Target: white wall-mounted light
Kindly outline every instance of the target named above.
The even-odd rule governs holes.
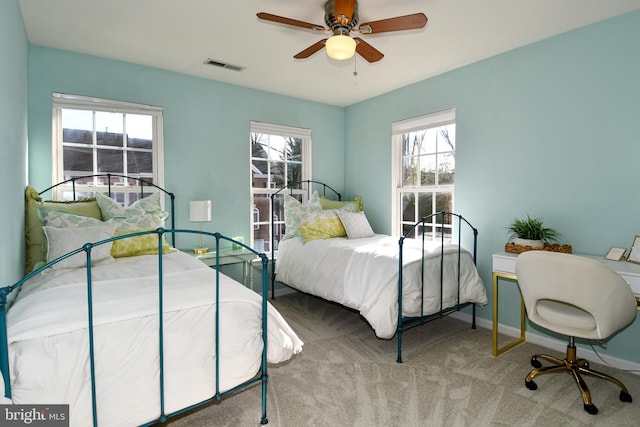
[[[325,45],[326,52],[329,57],[336,60],[345,60],[351,58],[355,54],[356,46],[356,41],[348,35],[337,34],[327,39]]]
[[[208,222],[212,220],[212,216],[211,212],[212,208],[212,200],[203,200],[199,201],[190,201],[189,220],[193,222],[200,222],[200,232],[202,232],[202,222]],[[208,248],[203,247],[202,234],[200,234],[200,248],[194,248],[194,253],[198,254],[202,254],[208,252]]]

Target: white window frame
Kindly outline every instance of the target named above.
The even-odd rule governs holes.
[[[402,186],[402,175],[403,171],[402,164],[402,135],[409,132],[441,126],[449,124],[456,123],[456,112],[455,108],[445,110],[392,123],[392,148],[391,159],[392,163],[391,167],[392,171],[392,206],[391,225],[392,235],[399,236],[403,235],[402,212],[402,195],[404,191],[409,190],[422,193],[421,188],[426,192],[450,192],[452,196],[452,211],[453,209],[455,184],[430,186],[419,187],[419,186],[408,188]],[[434,225],[441,226],[434,222]],[[420,219],[416,217],[416,221]]]
[[[281,188],[253,188],[252,177],[253,160],[251,142],[251,138],[249,138],[249,174],[250,196],[250,209],[248,210],[250,219],[250,227],[249,231],[250,239],[250,246],[260,250],[270,251],[271,240],[274,234],[271,225],[271,221],[256,221],[256,216],[253,203],[255,195],[265,195],[270,196]],[[298,138],[302,139],[302,180],[310,180],[312,176],[311,168],[312,152],[312,133],[311,129],[301,128],[256,121],[250,121],[250,133],[260,133]],[[254,240],[254,230],[264,225],[268,226],[269,236],[269,245],[262,248],[256,248]],[[279,224],[284,224],[284,218],[278,218],[276,226]],[[269,196],[269,212],[272,212],[271,199]],[[306,197],[306,190],[299,192]],[[287,174],[286,168],[284,174],[286,180]]]
[[[164,188],[164,164],[163,141],[163,111],[162,107],[90,97],[53,92],[52,101],[52,183],[64,181],[62,110],[67,109],[84,110],[98,112],[126,113],[152,116],[153,120],[152,150],[153,160],[153,183],[159,187]],[[93,184],[76,184],[75,188],[78,193],[102,191],[106,191],[106,186],[99,185],[96,179]],[[133,185],[131,186],[118,186],[117,191],[124,193],[139,193],[139,186]],[[53,196],[60,199],[63,192],[68,192],[72,185],[66,185],[55,188]],[[154,192],[158,190],[154,187],[149,187],[148,192]],[[93,174],[99,173],[94,170]],[[97,166],[96,161],[93,168]]]

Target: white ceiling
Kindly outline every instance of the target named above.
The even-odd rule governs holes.
[[[318,24],[324,25],[324,0],[19,0],[30,43],[130,62],[281,94],[341,106],[346,106],[506,51],[567,31],[640,8],[639,0],[359,0],[360,23],[419,12],[425,13],[429,20],[425,29],[361,36],[386,56],[380,61],[371,65],[356,55],[356,60],[331,61],[322,50],[305,60],[294,60],[293,55],[324,37],[322,33],[261,21],[255,15],[261,11]],[[204,65],[207,58],[245,67],[241,72]]]

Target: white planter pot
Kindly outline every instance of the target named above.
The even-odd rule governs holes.
[[[544,242],[541,240],[534,240],[518,238],[515,238],[513,241],[514,244],[522,246],[528,246],[534,248],[540,249],[544,247]]]

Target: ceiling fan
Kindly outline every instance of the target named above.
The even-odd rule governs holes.
[[[427,17],[422,13],[418,13],[359,24],[357,0],[329,0],[324,4],[325,14],[324,20],[327,27],[264,12],[257,13],[257,17],[263,20],[274,22],[331,34],[333,35],[323,39],[296,54],[293,58],[300,59],[307,58],[325,47],[329,57],[339,60],[351,58],[356,52],[370,63],[380,61],[384,55],[360,37],[351,37],[350,33],[363,34],[370,34],[423,28],[427,22]]]

